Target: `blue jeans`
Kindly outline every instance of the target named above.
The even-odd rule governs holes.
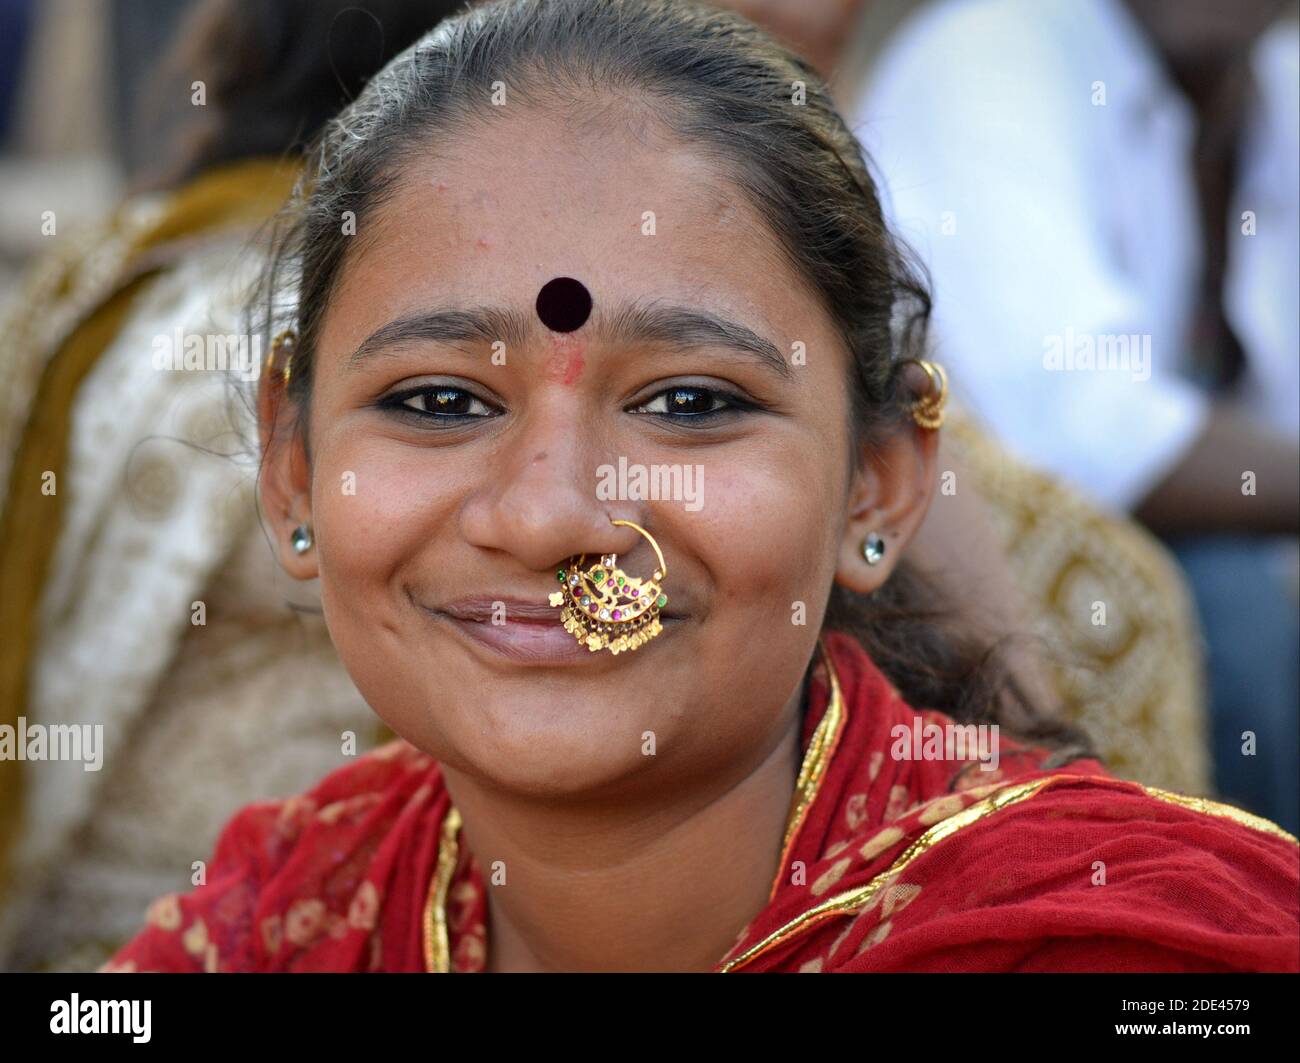
[[[1300,832],[1300,611],[1289,563],[1296,549],[1296,539],[1208,536],[1175,540],[1169,543],[1188,578],[1204,635],[1209,685],[1208,693],[1215,785],[1222,799],[1268,818],[1292,833]],[[1245,746],[1244,731],[1256,736],[1253,756]]]

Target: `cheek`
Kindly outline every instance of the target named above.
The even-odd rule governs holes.
[[[824,464],[811,455],[799,460],[791,455],[748,451],[742,460],[729,464],[705,463],[704,506],[698,515],[696,547],[713,576],[715,607],[731,602],[760,605],[764,613],[774,608],[789,610],[795,601],[803,601],[811,614],[816,596],[832,578],[836,557],[836,519],[832,509],[834,487],[820,474]]]
[[[410,653],[410,627],[414,613],[405,591],[408,586],[416,593],[446,550],[436,537],[456,525],[448,516],[463,490],[448,463],[435,461],[427,450],[397,446],[390,440],[338,431],[319,445],[313,456],[312,511],[318,549],[321,602],[330,636],[351,678],[367,702],[396,732],[409,735],[409,721],[424,718],[423,686],[410,672],[419,659]]]
[[[402,447],[381,439],[351,439],[340,433],[316,452],[312,483],[312,512],[320,559],[322,587],[334,584],[361,591],[365,584],[391,577],[426,552],[462,490],[449,464],[431,461],[427,451]]]

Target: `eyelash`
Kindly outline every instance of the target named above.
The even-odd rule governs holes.
[[[722,407],[696,413],[653,412],[638,415],[655,417],[668,424],[696,428],[714,424],[719,418],[732,414],[758,409],[758,405],[731,392],[716,388],[697,385],[674,385],[656,393],[636,408],[640,409],[663,397],[678,392],[694,393],[711,397],[726,403]],[[426,385],[394,394],[380,401],[380,406],[400,416],[410,415],[424,422],[441,422],[440,428],[448,428],[473,420],[484,419],[491,415],[464,413],[439,413],[409,405],[411,399],[442,395],[464,395],[471,402],[487,407],[485,402],[463,388],[443,385]]]
[[[483,414],[451,413],[439,414],[427,409],[420,409],[408,404],[411,399],[440,395],[462,395],[486,408],[487,404],[476,396],[462,388],[444,385],[428,385],[405,390],[382,399],[379,405],[400,415],[410,415],[426,421],[431,420],[460,423],[464,421],[484,418]]]

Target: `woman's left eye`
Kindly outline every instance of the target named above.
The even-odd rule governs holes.
[[[464,389],[450,386],[427,386],[396,394],[385,400],[383,404],[402,413],[410,412],[428,419],[445,419],[478,418],[492,415],[493,411],[483,401]]]
[[[652,414],[682,423],[710,420],[729,411],[748,408],[749,404],[735,395],[716,389],[699,386],[680,385],[669,388],[657,394],[647,402],[636,407],[633,412]]]

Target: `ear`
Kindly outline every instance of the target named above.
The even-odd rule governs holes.
[[[309,580],[319,576],[315,545],[302,554],[294,550],[291,542],[294,529],[302,524],[312,525],[310,464],[296,408],[287,398],[286,386],[280,371],[263,372],[259,382],[257,404],[259,435],[263,457],[258,486],[261,508],[281,565],[288,574],[299,580]]]
[[[937,477],[939,431],[920,427],[909,421],[879,445],[862,449],[850,488],[847,514],[835,581],[855,592],[868,594],[879,588],[889,577],[907,546],[922,524],[933,496]],[[884,543],[883,556],[875,565],[869,564],[863,552],[863,542],[873,531]]]

